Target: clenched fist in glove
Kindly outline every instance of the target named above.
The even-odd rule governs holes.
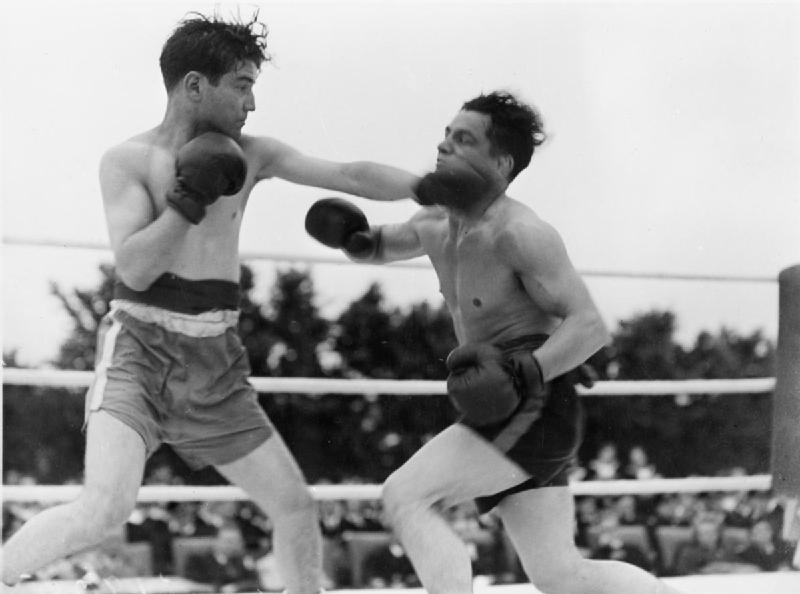
[[[233,139],[221,133],[207,132],[192,139],[179,149],[176,160],[176,184],[167,194],[167,204],[178,212],[192,224],[197,224],[205,217],[207,207],[212,204],[221,196],[234,195],[240,191],[245,181],[247,170],[247,165],[243,151]]]
[[[357,207],[351,203],[341,198],[325,198],[314,203],[306,215],[305,224],[306,231],[313,237],[328,247],[340,248],[356,259],[367,259],[376,254],[380,245],[380,231],[371,229],[364,213]]]
[[[547,393],[540,366],[531,351],[520,351],[507,356],[498,348],[488,343],[479,342],[462,345],[453,350],[447,358],[446,364],[450,372],[447,381],[448,393],[454,405],[464,416],[465,421],[476,426],[486,425],[504,420],[513,414],[523,399],[530,399],[539,411],[544,406]]]

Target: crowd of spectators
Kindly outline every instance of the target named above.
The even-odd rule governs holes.
[[[660,576],[718,573],[792,570],[792,544],[781,539],[783,512],[780,500],[763,491],[610,496],[581,496],[576,498],[575,541],[586,558],[626,560]],[[38,579],[94,579],[108,576],[175,575],[213,586],[215,591],[281,591],[284,587],[271,549],[271,521],[250,502],[167,502],[139,504],[114,542],[48,566],[37,574]],[[355,587],[416,587],[420,584],[402,548],[384,521],[379,500],[327,500],[319,502],[319,516],[324,542],[324,587],[328,589]],[[464,504],[446,511],[448,519],[470,548],[475,573],[492,583],[525,582],[525,577],[494,513],[479,515],[473,504]],[[602,444],[594,457],[573,472],[572,481],[627,479],[645,480],[660,476],[642,447],[632,447],[622,461],[614,444]],[[3,541],[39,509],[39,504],[6,502],[3,506]],[[151,469],[145,484],[181,484],[167,464]],[[5,484],[30,484],[33,480],[10,470],[3,479]],[[138,563],[129,558],[133,549],[140,551]],[[728,475],[742,473],[732,469]],[[141,550],[148,558],[141,560]]]

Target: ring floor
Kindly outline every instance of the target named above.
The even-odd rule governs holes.
[[[667,578],[663,581],[688,594],[800,594],[800,571],[769,573],[695,576]],[[78,581],[48,581],[23,583],[12,589],[4,589],[4,592],[19,594],[180,594],[213,592],[179,578],[160,577],[156,578],[132,578],[104,580],[99,589],[88,590]],[[476,583],[473,594],[542,594],[539,590],[528,584],[520,584],[496,586],[487,586]],[[330,591],[328,594],[387,594],[390,590],[360,589]],[[391,590],[392,594],[425,594],[423,589]]]

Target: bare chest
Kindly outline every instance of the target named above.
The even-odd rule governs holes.
[[[245,188],[238,194],[234,196],[223,196],[207,207],[207,213],[201,224],[197,226],[199,231],[202,227],[202,235],[209,240],[238,234],[240,226],[246,198],[251,185],[245,184]],[[150,159],[145,174],[145,184],[150,195],[154,210],[154,218],[160,215],[167,207],[167,197],[174,187],[176,182],[176,173],[173,159],[171,155],[163,154],[156,154]]]
[[[484,233],[474,233],[459,237],[449,234],[432,253],[431,258],[440,280],[440,290],[454,316],[463,321],[477,324],[491,320],[505,311],[516,301],[524,297],[519,279],[513,270],[504,262],[497,252],[490,236]]]

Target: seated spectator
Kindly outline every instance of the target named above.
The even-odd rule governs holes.
[[[705,574],[714,573],[732,573],[739,570],[735,554],[724,546],[722,536],[723,524],[721,515],[705,513],[697,516],[692,525],[692,535],[690,541],[679,544],[675,553],[672,574],[677,575]]]
[[[575,541],[577,546],[582,549],[588,551],[590,547],[589,534],[590,528],[600,523],[600,512],[598,507],[597,498],[589,496],[576,497]]]
[[[256,553],[267,550],[271,545],[273,526],[271,521],[256,505],[248,501],[238,503],[233,518],[241,530],[244,541],[245,551]]]
[[[362,568],[364,582],[368,588],[403,588],[420,587],[420,582],[411,563],[397,537],[393,533],[388,546],[379,548],[371,553],[364,559]]]
[[[605,443],[600,448],[596,457],[588,463],[588,467],[587,480],[611,480],[619,478],[619,473],[620,463],[617,454],[617,447],[612,443]]]
[[[138,505],[128,519],[125,526],[126,538],[127,542],[146,542],[150,544],[152,555],[152,570],[155,575],[172,573],[172,533],[170,529],[170,522],[171,518],[165,504]]]
[[[652,571],[652,561],[646,551],[634,544],[624,542],[617,536],[616,531],[620,524],[616,512],[612,509],[603,511],[598,528],[597,541],[590,554],[590,558],[602,560],[614,560],[626,562],[637,566],[647,571]]]
[[[628,461],[621,474],[624,479],[634,479],[641,480],[659,477],[654,465],[649,462],[648,456],[643,447],[639,445],[635,445],[630,450],[628,456]]]
[[[170,529],[174,536],[179,537],[189,537],[212,536],[217,533],[217,526],[204,517],[201,517],[200,508],[200,504],[196,502],[182,502],[167,505],[171,512]]]
[[[381,517],[380,503],[375,501],[346,500],[345,503],[345,509],[342,524],[343,530],[360,531],[382,531],[384,527]]]
[[[258,574],[256,570],[256,561],[252,556],[245,554],[243,537],[239,528],[234,522],[228,522],[219,528],[211,550],[207,552],[191,555],[186,562],[185,577],[200,583],[213,585],[216,590],[222,592],[236,592],[255,591],[259,586]]]
[[[777,539],[772,525],[768,518],[764,517],[756,521],[750,529],[749,536],[749,543],[737,555],[738,560],[744,563],[752,565],[760,571],[773,571],[790,569],[790,547]]]
[[[647,524],[647,518],[640,508],[640,503],[638,499],[631,495],[622,495],[614,503],[614,505],[620,525],[643,525]]]

